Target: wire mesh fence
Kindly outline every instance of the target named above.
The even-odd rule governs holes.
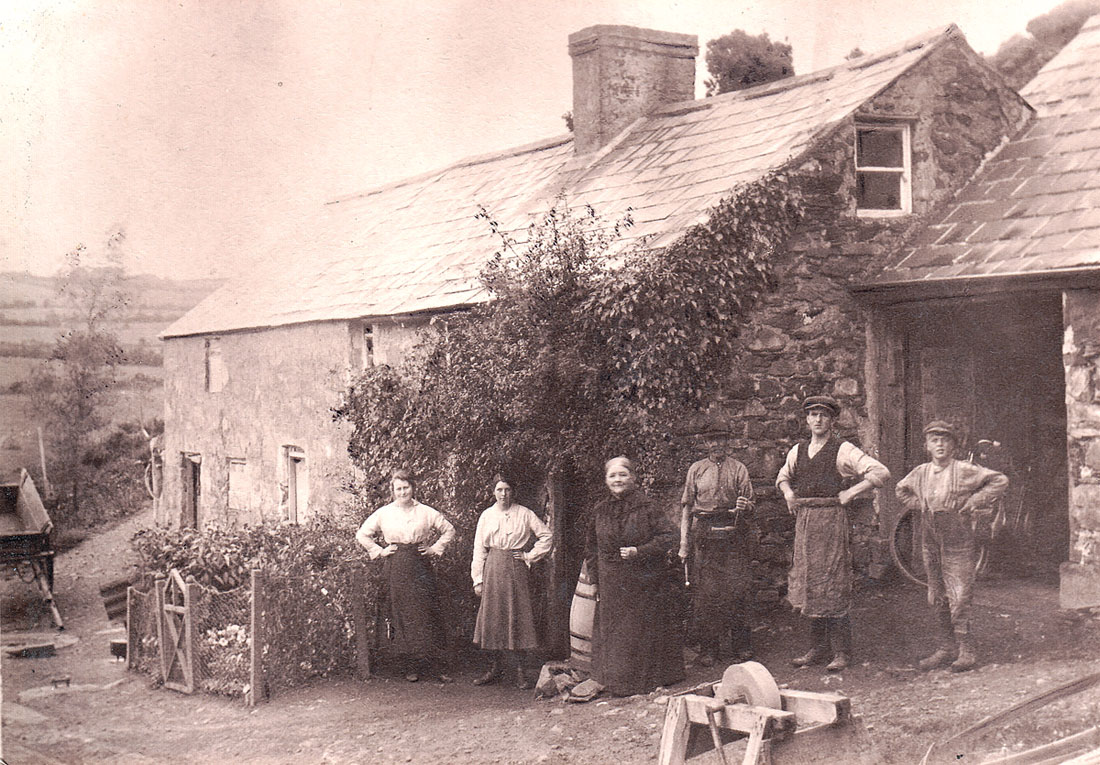
[[[187,583],[186,615],[169,635],[163,595],[159,597],[157,581],[149,577],[128,591],[128,666],[164,682],[164,666],[190,662],[183,676],[190,678],[196,691],[246,699],[251,704],[273,692],[319,678],[369,672],[369,653],[374,644],[374,618],[366,604],[376,583],[358,567],[335,566],[311,577],[254,571],[248,584],[223,592],[192,581]]]
[[[194,666],[198,688],[203,691],[238,698],[246,697],[251,687],[250,675],[252,636],[251,615],[252,589],[248,586],[242,586],[227,592],[221,592],[198,584],[195,590],[197,596],[192,605],[192,627],[195,641]]]
[[[151,581],[144,584],[150,585],[148,590],[131,587],[128,592],[127,649],[127,665],[129,669],[136,670],[151,676],[161,677],[161,662],[157,620],[158,614],[156,591],[151,588]]]

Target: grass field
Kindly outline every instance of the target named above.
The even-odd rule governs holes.
[[[2,394],[0,398],[0,479],[8,483],[18,476],[19,468],[26,467],[37,478],[40,472],[37,433],[38,423],[30,407],[29,397],[25,395]],[[111,411],[111,421],[116,423],[129,421],[148,422],[154,418],[163,418],[163,401],[162,388],[158,387],[152,390],[121,390]]]
[[[7,390],[12,383],[29,380],[32,374],[44,361],[40,359],[17,357],[0,357],[0,390]],[[123,365],[116,368],[117,376],[122,380],[139,374],[159,380],[163,380],[163,367],[127,365]]]

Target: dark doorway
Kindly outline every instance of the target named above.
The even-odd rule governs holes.
[[[1051,575],[1068,555],[1068,530],[1065,391],[1061,354],[1063,334],[1061,294],[1022,294],[928,302],[910,305],[906,313],[905,360],[906,418],[905,471],[926,460],[922,429],[932,418],[952,418],[965,432],[962,458],[982,439],[999,442],[989,466],[1005,471],[1012,482],[1006,506],[1014,527],[1002,534],[991,558],[991,567],[1006,573]]]
[[[201,455],[190,453],[183,453],[181,464],[182,481],[181,526],[194,528],[198,526],[200,514],[199,509],[201,494]]]

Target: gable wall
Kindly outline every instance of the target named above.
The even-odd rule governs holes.
[[[983,158],[1031,114],[1019,98],[979,65],[976,56],[960,44],[947,45],[924,60],[862,109],[875,115],[918,115],[913,128],[914,215],[898,219],[861,219],[855,216],[854,119],[836,126],[790,167],[804,195],[807,218],[776,265],[779,289],[766,297],[742,331],[740,359],[715,403],[734,425],[733,451],[745,462],[755,481],[771,484],[791,444],[806,436],[800,404],[806,395],[825,393],[835,396],[844,408],[838,423],[839,434],[853,438],[898,474],[902,467],[885,448],[893,441],[890,429],[901,425],[893,399],[901,392],[875,384],[874,369],[897,358],[872,329],[873,314],[854,300],[847,285],[878,265],[903,237],[920,226],[921,219],[969,178]],[[880,502],[893,502],[893,493],[880,491]]]
[[[220,335],[170,338],[165,341],[165,422],[164,481],[159,524],[178,526],[184,511],[184,453],[201,454],[201,492],[198,523],[227,525],[285,520],[288,506],[287,445],[299,447],[305,454],[304,468],[308,479],[308,503],[298,520],[303,522],[316,513],[329,513],[347,499],[339,488],[353,470],[346,451],[347,435],[344,424],[333,422],[330,411],[362,364],[362,325],[352,321],[319,322]],[[414,343],[416,326],[389,321],[375,327],[375,363],[395,363]],[[211,337],[220,348],[224,384],[219,392],[206,390],[206,343]],[[229,511],[230,458],[243,460],[244,512]]]

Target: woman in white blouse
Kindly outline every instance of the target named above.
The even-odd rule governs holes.
[[[552,548],[552,531],[528,508],[513,502],[513,482],[501,476],[494,478],[495,503],[481,513],[476,529],[471,570],[474,591],[481,599],[473,640],[476,645],[492,654],[492,662],[488,671],[473,682],[476,686],[492,683],[500,678],[505,655],[511,655],[516,663],[518,688],[529,689],[534,686],[524,670],[524,652],[538,647],[538,641],[532,612],[528,578],[528,571],[531,564],[545,557]],[[530,551],[524,551],[533,537],[538,537]]]
[[[454,527],[439,511],[414,500],[415,479],[408,470],[396,470],[391,477],[392,502],[379,508],[368,517],[356,534],[356,539],[368,552],[371,560],[382,559],[388,586],[388,607],[391,629],[390,639],[393,651],[405,662],[405,680],[416,683],[421,673],[433,671],[441,682],[452,681],[444,672],[446,633],[440,610],[435,579],[429,559],[441,557],[456,533]]]

